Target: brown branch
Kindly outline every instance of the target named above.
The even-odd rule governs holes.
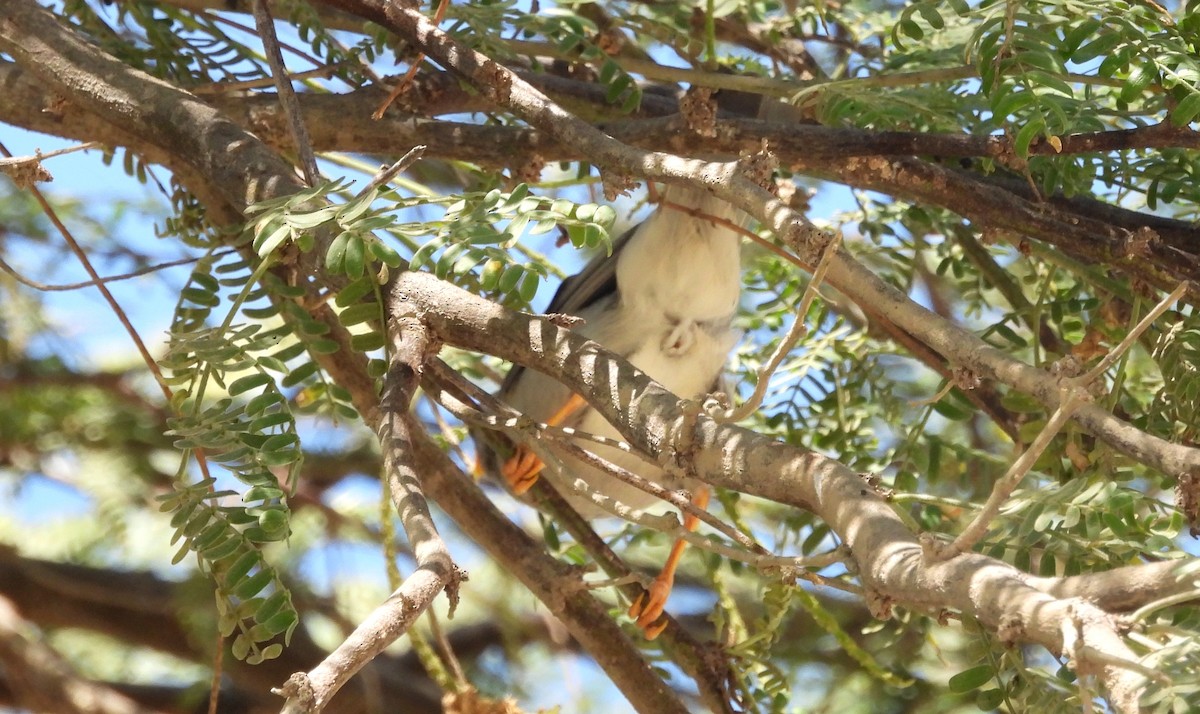
[[[108,687],[80,676],[48,645],[27,635],[28,625],[20,617],[10,601],[0,596],[0,659],[8,685],[12,688],[21,707],[33,711],[60,712],[64,714],[149,714],[151,710],[143,707],[128,697]]]
[[[1200,233],[1192,224],[1130,210],[1085,197],[1041,199],[1031,194],[1025,182],[1004,180],[901,157],[922,156],[945,158],[998,155],[1006,151],[998,138],[867,131],[741,119],[719,119],[717,137],[700,141],[686,133],[678,118],[613,122],[597,127],[632,146],[661,147],[731,156],[759,148],[764,138],[786,166],[803,173],[948,208],[982,226],[1027,235],[1062,248],[1075,257],[1089,262],[1110,259],[1132,274],[1168,289],[1169,275],[1200,281]],[[373,123],[368,116],[380,93],[364,90],[342,95],[304,95],[299,98],[317,149],[373,153],[397,153],[417,144],[427,145],[430,158],[469,159],[486,166],[520,166],[535,155],[549,161],[589,158],[579,144],[559,141],[537,129],[390,118]],[[53,100],[42,83],[23,80],[20,71],[0,60],[0,80],[15,100],[0,109],[0,118],[28,128],[80,139],[102,137],[109,142],[146,150],[145,141],[93,123],[67,106],[48,113]],[[270,97],[212,97],[212,103],[268,139],[286,133],[286,121]],[[423,89],[421,77],[405,98],[419,114],[483,110],[487,101],[454,88],[443,76]],[[601,88],[585,83],[522,72],[522,79],[540,78],[537,85],[557,95],[603,104]],[[1130,236],[1147,227],[1159,237],[1149,245],[1151,263],[1128,252]],[[1146,130],[1137,135],[1154,139],[1191,135]],[[666,103],[655,111],[672,111],[674,100],[654,99]],[[587,88],[591,93],[565,93],[566,88]]]
[[[37,623],[42,629],[77,628],[101,633],[136,647],[146,647],[205,665],[211,654],[202,640],[193,635],[194,620],[187,612],[198,592],[190,583],[169,582],[148,573],[115,571],[23,558],[10,549],[0,547],[0,596],[11,600],[24,618]],[[276,712],[280,701],[265,694],[271,687],[283,681],[290,673],[310,668],[327,655],[310,639],[305,628],[299,628],[280,658],[254,666],[235,661],[226,664],[225,673],[234,686],[235,696],[273,703]],[[440,712],[440,694],[424,674],[414,655],[399,657],[383,656],[371,665],[370,679],[390,700],[409,702],[416,712]],[[360,677],[342,691],[327,711],[348,714],[362,711],[370,697],[366,678]]]
[[[289,129],[297,151],[301,168],[309,186],[315,186],[320,178],[319,171],[306,127],[301,114],[291,80],[288,75],[268,5],[266,0],[254,0],[254,16],[259,36],[263,46],[265,55],[272,72],[281,108],[288,120]]]
[[[256,139],[215,110],[190,95],[125,66],[58,24],[51,15],[26,0],[2,0],[5,12],[0,15],[0,46],[69,101],[104,119],[111,126],[97,125],[113,136],[128,130],[132,145],[146,147],[208,188],[214,205],[241,210],[254,201],[298,191],[300,186],[288,167]],[[538,545],[528,541],[515,558],[510,549],[491,551],[560,617],[627,696],[642,710],[662,712],[685,711],[667,685],[651,669],[608,616],[606,607],[584,592],[564,593],[564,589],[579,591],[578,576],[541,552]],[[367,374],[365,357],[346,348],[334,354],[319,356],[323,368],[349,392],[367,424],[376,427],[381,420],[374,380]],[[511,539],[498,537],[497,529],[509,535],[516,528],[496,512],[476,490],[477,500],[465,509],[443,504],[456,520],[485,547]],[[321,278],[320,282],[303,281],[312,292],[312,315],[331,326],[331,338],[349,343],[347,335],[319,293],[340,283],[324,272],[312,255],[323,255],[319,247],[313,253],[300,256],[294,270]],[[414,435],[414,446],[427,456],[432,446]]]
[[[455,521],[463,532],[505,567],[557,616],[637,710],[641,712],[687,712],[676,695],[637,652],[637,648],[609,614],[607,606],[594,598],[583,583],[581,571],[557,560],[546,553],[543,545],[535,541],[501,514],[474,482],[459,470],[439,448],[421,433],[414,441],[418,463],[424,475],[426,491]]]
[[[947,608],[971,614],[1006,640],[1038,643],[1056,652],[1064,651],[1063,627],[1083,617],[1092,628],[1117,627],[1110,619],[1089,615],[1100,608],[1077,599],[1071,590],[1085,587],[1080,580],[1064,586],[1062,598],[1048,593],[1056,588],[989,557],[967,553],[941,563],[926,559],[917,538],[888,504],[853,471],[832,459],[769,439],[740,428],[685,414],[678,399],[620,358],[589,341],[542,318],[509,311],[427,275],[407,272],[395,283],[394,300],[406,310],[413,308],[446,344],[500,356],[555,377],[584,398],[636,448],[656,460],[687,450],[696,466],[695,476],[707,483],[744,492],[811,511],[830,525],[853,554],[865,587],[874,593],[879,616],[885,616],[893,604],[922,610]],[[1131,711],[1144,682],[1131,669],[1113,663],[1136,659],[1111,628],[1112,638],[1093,628],[1091,646],[1102,652],[1097,667],[1121,709]],[[1185,592],[1191,585],[1167,576],[1171,569],[1154,564],[1116,569],[1109,578],[1127,578],[1139,586],[1121,589],[1122,610],[1165,595]]]
[[[739,175],[733,165],[682,159],[660,151],[642,151],[626,145],[571,115],[502,66],[448,37],[416,11],[378,0],[326,0],[332,4],[381,23],[405,36],[435,61],[475,84],[488,97],[564,144],[574,144],[606,171],[675,183],[700,185],[756,218],[807,261],[811,261],[828,239],[796,212],[750,180]],[[860,304],[868,305],[955,364],[982,379],[993,379],[1033,396],[1048,410],[1055,410],[1062,401],[1054,379],[1048,374],[994,348],[969,331],[942,318],[920,306],[843,251],[831,263],[828,282]],[[1176,477],[1200,472],[1200,449],[1174,444],[1139,430],[1093,404],[1076,411],[1076,422],[1120,452]],[[885,174],[889,161],[859,161],[864,179]],[[1070,229],[1065,225],[1048,228],[1047,235]]]
[[[294,673],[277,693],[288,698],[283,711],[296,714],[322,711],[331,699],[346,682],[412,626],[443,589],[450,599],[451,616],[458,601],[458,588],[465,575],[454,563],[432,520],[422,489],[422,477],[416,468],[413,441],[415,430],[410,408],[420,372],[431,348],[421,322],[402,316],[395,316],[396,323],[389,332],[393,338],[390,369],[386,379],[380,409],[381,418],[376,428],[384,456],[384,474],[390,485],[390,491],[416,559],[417,568],[389,598],[360,623],[346,640],[316,667],[306,673]]]
[[[666,614],[669,624],[659,638],[674,661],[695,681],[701,697],[710,711],[719,712],[729,710],[729,694],[725,688],[728,663],[722,653],[709,651],[678,624],[674,618]],[[592,528],[544,478],[533,485],[530,493],[538,507],[546,512],[565,528],[570,535],[587,550],[589,554],[612,579],[623,580],[629,578],[634,572],[595,532]],[[493,396],[482,393],[439,360],[433,363],[423,383],[423,388],[441,403],[475,407],[496,412],[505,408]],[[640,583],[631,580],[617,587],[631,603],[643,594],[644,589]],[[691,504],[685,498],[675,505]],[[468,416],[460,413],[460,418]]]

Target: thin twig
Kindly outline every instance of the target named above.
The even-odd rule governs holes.
[[[952,391],[956,386],[953,380],[947,379],[945,384],[937,393],[930,397],[909,401],[908,404],[913,407],[927,406],[938,402]]]
[[[970,550],[981,540],[1006,501],[1064,425],[1070,420],[1076,410],[1086,402],[1082,392],[1070,391],[1065,401],[1061,403],[1033,442],[1011,466],[1004,476],[996,482],[988,499],[979,512],[954,540],[933,553],[935,559],[949,559]]]
[[[273,86],[278,82],[277,78],[273,76],[240,81],[228,82],[213,82],[189,88],[191,92],[198,95],[214,95]],[[316,78],[329,79],[335,70],[346,63],[342,62],[336,62],[302,72],[284,73],[288,83]]]
[[[423,145],[417,145],[412,148],[402,157],[390,166],[385,168],[378,172],[366,186],[356,194],[355,198],[360,198],[372,190],[384,184],[422,158],[427,147]]]
[[[1103,375],[1137,340],[1150,326],[1161,315],[1190,289],[1191,285],[1189,281],[1183,281],[1174,290],[1154,307],[1126,336],[1119,344],[1085,375],[1079,379],[1083,385],[1089,384]]]
[[[417,561],[417,567],[394,592],[357,626],[345,641],[309,672],[293,674],[283,686],[273,691],[287,699],[283,709],[284,714],[311,714],[320,711],[350,678],[412,626],[439,594],[445,591],[449,599],[451,616],[458,601],[458,588],[465,575],[453,561],[430,513],[415,462],[413,437],[422,431],[411,412],[412,400],[418,385],[418,376],[425,368],[431,337],[422,321],[410,316],[393,316],[389,331],[391,337],[390,364],[380,401],[380,418],[375,427],[383,453],[383,478],[388,480],[391,497]]]
[[[373,119],[377,120],[381,119],[388,108],[409,86],[425,59],[424,52],[418,54],[403,77],[396,83],[389,94],[372,115]],[[439,0],[432,22],[436,25],[441,23],[444,18],[446,10],[449,4],[449,0]]]
[[[206,16],[218,24],[225,24],[249,35],[255,35],[255,29],[247,25],[225,16],[210,12]],[[316,66],[320,66],[324,63],[320,59],[306,52],[302,49],[287,43],[281,42],[279,44],[281,50],[286,50]]]
[[[84,268],[132,340],[142,359],[152,374],[170,404],[173,395],[159,367],[123,309],[106,286],[84,251],[40,190],[35,186],[30,186],[28,189]],[[4,145],[0,142],[0,154],[9,158],[13,156]]]
[[[716,405],[709,409],[709,416],[720,422],[740,421],[754,413],[759,409],[766,394],[772,376],[786,357],[800,340],[807,334],[806,317],[812,302],[841,243],[841,232],[834,234],[830,241],[824,248],[820,259],[804,292],[792,324],[787,333],[763,367],[758,372],[754,391],[750,397],[738,407],[725,410]]]
[[[1064,378],[1062,382],[1066,395],[1034,441],[1012,465],[1003,477],[994,485],[992,493],[978,514],[951,543],[938,549],[933,555],[938,558],[949,558],[971,550],[984,535],[1004,503],[1061,429],[1080,407],[1092,401],[1087,388],[1105,373],[1137,340],[1145,330],[1191,287],[1186,280],[1154,307],[1130,332],[1125,339],[1106,355],[1097,366],[1081,377]]]
[[[282,109],[288,118],[293,139],[296,145],[302,171],[309,186],[316,186],[320,179],[320,175],[310,137],[302,117],[299,104],[288,76],[270,12],[266,0],[254,0],[254,14],[260,38],[263,43],[265,55],[274,77]]]
[[[93,141],[44,153],[39,150],[32,156],[12,157],[6,157],[0,160],[0,167],[10,164],[15,164],[39,161],[58,156],[101,147],[101,142]]]
[[[441,626],[439,617],[433,609],[429,609],[426,613],[426,618],[435,642],[436,642],[444,660],[452,672],[459,691],[463,691],[470,685],[461,664]]]
[[[0,257],[0,269],[7,273],[20,283],[35,290],[51,292],[62,291],[72,291],[96,286],[101,284],[127,280],[165,269],[198,262],[203,257],[193,257],[180,259],[145,267],[128,273],[105,277],[95,280],[64,284],[51,284],[43,283],[24,277]],[[234,248],[209,254],[218,257],[234,252]]]
[[[1144,605],[1129,615],[1129,620],[1133,622],[1139,622],[1143,620],[1150,614],[1158,610],[1175,605],[1193,602],[1200,599],[1200,588],[1196,588],[1188,591],[1164,597]]]
[[[675,517],[666,518],[629,507],[593,488],[580,479],[562,478],[559,483],[574,493],[597,505],[604,510],[628,521],[683,538],[695,546],[751,565],[759,569],[786,567],[794,568],[823,567],[840,559],[815,559],[775,555],[764,549],[750,537],[693,504],[686,497],[612,463],[568,441],[556,441],[529,444],[554,475],[556,470],[565,471],[556,452],[577,459],[598,470],[661,499],[704,522],[750,551],[746,552],[687,531]],[[431,395],[453,415],[465,422],[495,426],[498,420],[476,411],[479,407],[463,402],[454,392],[461,392],[467,381],[442,362],[433,359],[427,372],[438,386],[447,387],[444,392]],[[512,413],[510,408],[484,392],[483,408],[492,408],[505,413]]]
[[[133,342],[141,358],[153,376],[169,405],[174,405],[173,394],[160,368],[126,314],[92,264],[87,255],[41,191],[34,185],[27,187],[47,217],[58,231],[86,271]],[[210,711],[214,714],[219,692],[219,682],[221,674],[219,668],[223,655],[214,657],[213,686],[214,693],[210,697]],[[197,447],[193,452],[199,469],[206,480],[210,479],[208,464],[203,450]],[[224,638],[218,631],[216,643],[218,651],[223,650]],[[0,141],[0,155],[9,158],[13,156]]]

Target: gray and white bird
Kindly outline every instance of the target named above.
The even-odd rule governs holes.
[[[563,283],[545,312],[573,315],[585,320],[575,331],[614,351],[679,397],[694,398],[715,390],[731,349],[740,337],[731,325],[739,301],[741,280],[739,226],[740,212],[703,190],[668,187],[653,215],[615,241],[611,256],[601,256]],[[532,419],[619,439],[616,429],[563,385],[542,373],[514,366],[497,395],[514,408]],[[662,501],[574,459],[563,460],[570,476],[583,479],[590,487],[634,508],[647,508]],[[683,545],[678,543],[646,602],[635,603],[630,613],[651,639],[666,625],[660,617]],[[617,449],[584,441],[580,445],[613,463],[671,489],[692,487],[634,455]],[[518,444],[515,452],[498,469],[518,494],[530,487],[543,467],[528,447]],[[605,514],[591,501],[567,494],[568,499],[586,518]],[[707,505],[707,488],[691,488],[699,506]]]

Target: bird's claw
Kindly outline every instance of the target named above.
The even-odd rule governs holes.
[[[655,640],[666,627],[668,623],[664,610],[671,588],[671,583],[656,578],[648,590],[644,591],[630,607],[628,613],[630,617],[635,619],[637,625],[643,632],[647,640]]]
[[[540,472],[544,469],[544,464],[533,451],[522,445],[518,445],[514,453],[502,465],[500,471],[514,493],[519,496],[528,491],[538,479]]]

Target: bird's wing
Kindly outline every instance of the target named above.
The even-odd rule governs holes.
[[[546,314],[555,313],[575,315],[602,300],[616,295],[618,291],[616,270],[619,256],[640,225],[631,228],[613,242],[611,255],[597,255],[579,272],[563,280],[545,311]],[[508,395],[516,384],[525,368],[515,363],[502,382],[499,395]]]
[[[565,279],[546,309],[545,313],[560,313],[574,315],[602,299],[617,292],[616,272],[618,260],[622,252],[640,225],[631,228],[614,241],[610,255],[599,255],[594,258],[579,272]]]

